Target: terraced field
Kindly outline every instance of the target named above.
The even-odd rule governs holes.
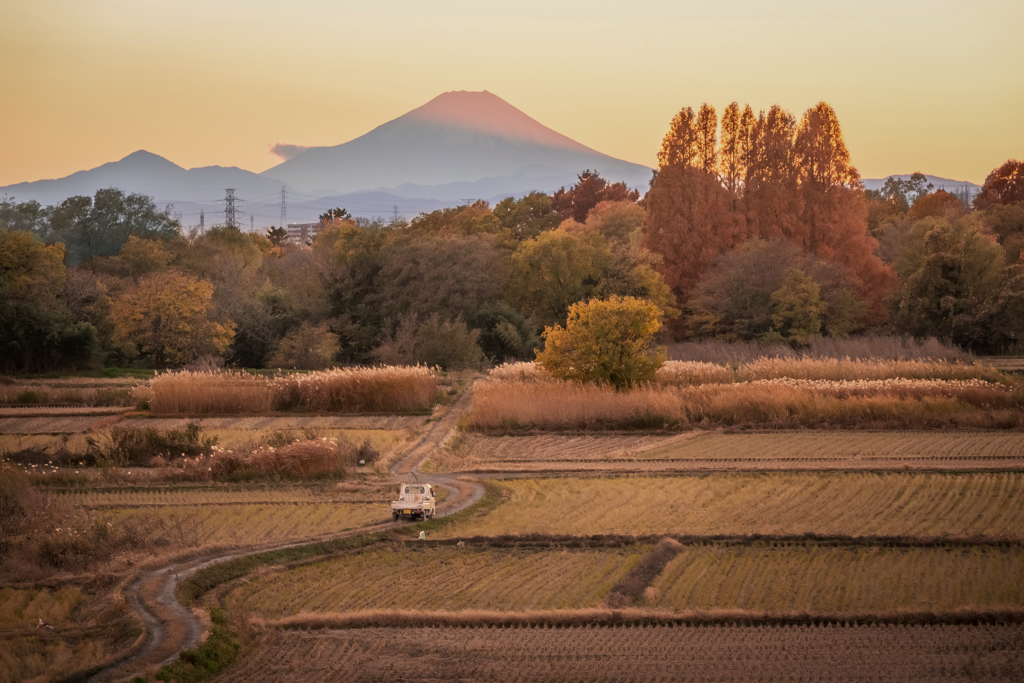
[[[574,478],[509,480],[501,483],[504,501],[498,507],[459,526],[438,532],[445,537],[494,536],[508,534],[679,534],[702,535],[795,534],[1024,538],[1024,472],[963,473],[806,473],[727,473],[649,478]]]
[[[335,612],[369,610],[540,610],[595,607],[651,547],[634,545],[622,549],[520,550],[438,547],[423,549],[390,548],[358,553],[273,574],[254,580],[231,593],[227,601],[229,609],[243,609],[271,618],[307,612]]]
[[[291,501],[270,503],[203,505],[169,505],[165,506],[111,509],[94,512],[91,518],[97,522],[144,530],[156,547],[186,548],[210,545],[251,545],[327,534],[386,521],[391,517],[387,504],[341,504]]]
[[[1024,551],[1019,545],[1012,548],[919,548],[759,546],[736,547],[686,546],[647,590],[646,606],[675,612],[710,609],[736,609],[777,613],[794,612],[820,614],[919,611],[948,612],[966,608],[980,611],[1024,608]]]
[[[984,470],[1024,468],[1024,434],[1016,432],[781,432],[728,434],[719,432],[689,432],[678,436],[556,435],[514,437],[469,436],[461,449],[462,459],[451,459],[454,470],[481,472],[582,471],[636,471],[640,472],[832,469],[840,470],[875,469],[930,469]]]
[[[1024,626],[940,626],[657,627],[603,628],[423,628],[298,631],[271,630],[260,634],[236,667],[213,679],[217,683],[241,680],[299,683],[310,681],[452,680],[556,682],[567,681],[719,681],[725,683],[759,680],[812,681],[816,680],[871,681],[1015,681],[1024,676]]]

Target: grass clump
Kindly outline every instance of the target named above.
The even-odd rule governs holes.
[[[161,668],[156,675],[156,679],[168,683],[193,683],[204,680],[226,668],[234,661],[240,646],[236,635],[230,628],[226,612],[218,608],[212,608],[210,612],[212,626],[210,636],[198,648],[182,651],[178,660]]]

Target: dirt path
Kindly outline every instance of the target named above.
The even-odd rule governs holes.
[[[149,637],[142,646],[122,660],[91,677],[88,681],[122,681],[173,661],[183,650],[195,647],[203,634],[203,625],[196,616],[177,601],[176,592],[178,583],[201,568],[253,553],[279,549],[401,527],[404,523],[386,522],[376,525],[300,541],[235,549],[228,552],[210,553],[179,561],[145,573],[135,579],[125,590],[125,599],[144,624]],[[419,467],[435,450],[444,446],[456,432],[459,420],[470,404],[471,386],[467,388],[440,420],[431,424],[411,447],[406,455],[392,467],[391,472],[398,479],[412,477],[419,478],[428,476]],[[481,499],[485,491],[481,484],[449,475],[429,474],[430,480],[448,489],[448,498],[438,507],[438,516],[444,516],[465,508]]]

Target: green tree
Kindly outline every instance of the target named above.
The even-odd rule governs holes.
[[[718,338],[730,341],[764,339],[779,327],[771,316],[779,311],[778,297],[784,297],[790,308],[788,315],[792,320],[819,316],[819,329],[830,336],[842,336],[863,327],[866,310],[864,302],[858,299],[852,281],[841,267],[818,258],[783,240],[767,241],[754,238],[734,251],[721,255],[697,285],[688,306],[687,326],[692,334]],[[816,297],[800,297],[791,284],[787,293],[787,279],[794,271],[810,277],[817,289]],[[806,282],[799,283],[810,289]]]
[[[284,244],[288,236],[287,228],[282,227],[276,227],[272,226],[266,230],[266,237],[269,239],[273,246],[278,247]]]
[[[572,233],[562,229],[543,233],[537,237],[523,242],[512,256],[513,275],[506,298],[525,315],[533,318],[541,325],[549,325],[565,318],[570,305],[590,296],[614,258],[613,254],[599,234],[589,231]]]
[[[653,348],[654,338],[661,326],[662,311],[651,302],[631,297],[612,296],[608,301],[592,300],[571,305],[565,328],[557,325],[544,330],[545,349],[537,354],[537,362],[556,378],[584,382],[606,383],[620,390],[634,384],[653,380],[656,372],[664,363],[664,351]]]
[[[345,209],[341,207],[336,207],[325,212],[319,216],[319,221],[327,225],[334,225],[335,221],[341,222],[352,219],[351,214]]]
[[[561,215],[552,208],[551,199],[549,195],[539,192],[533,192],[517,200],[511,197],[504,199],[495,206],[492,213],[497,219],[502,229],[507,232],[518,242],[535,237],[541,233],[557,228],[562,219]]]
[[[1004,253],[997,241],[985,231],[978,216],[967,216],[951,221],[944,218],[927,218],[917,222],[912,229],[910,243],[895,266],[902,282],[894,294],[892,324],[898,332],[921,336],[934,336],[968,348],[986,348],[989,342],[987,338],[1005,281]]]
[[[67,265],[75,265],[94,256],[114,256],[119,254],[130,236],[170,240],[177,236],[180,226],[170,215],[170,206],[159,211],[151,198],[141,194],[127,194],[115,188],[97,190],[94,198],[78,196],[67,199],[59,205],[48,209],[48,224],[41,234],[47,242],[58,241],[67,245]]]
[[[91,324],[74,322],[62,297],[66,274],[64,263],[64,248],[62,244],[44,245],[33,235],[24,231],[9,231],[0,227],[0,370],[8,372],[19,371],[38,372],[61,368],[85,366],[92,362],[96,344],[96,330]]]
[[[810,275],[797,268],[789,272],[783,281],[782,286],[771,295],[772,308],[771,317],[774,331],[781,335],[785,340],[795,345],[807,345],[811,336],[819,334],[821,330],[821,317],[825,307],[819,296],[820,288]]]

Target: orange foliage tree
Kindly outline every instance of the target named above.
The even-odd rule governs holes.
[[[584,223],[590,211],[599,203],[605,201],[639,201],[640,195],[638,191],[629,189],[624,182],[609,183],[595,171],[587,170],[578,175],[578,183],[568,190],[563,187],[554,193],[551,199],[551,208],[560,214],[563,219],[572,219],[579,223]]]
[[[878,244],[867,231],[867,209],[858,173],[851,163],[835,111],[824,101],[808,110],[799,121],[777,104],[756,117],[748,104],[742,112],[734,101],[723,112],[720,145],[717,140],[714,109],[705,103],[696,115],[688,106],[674,117],[659,154],[660,169],[646,200],[648,215],[644,227],[644,246],[664,257],[660,270],[683,304],[717,256],[733,249],[751,237],[786,240],[843,268],[854,283],[857,295],[867,304],[866,322],[882,322],[886,314],[885,300],[895,281],[892,272],[875,254]]]

